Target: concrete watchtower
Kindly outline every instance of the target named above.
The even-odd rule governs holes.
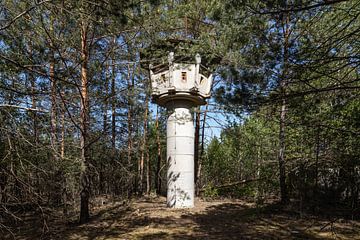
[[[168,56],[168,64],[160,64],[155,66],[150,65],[150,74],[152,90],[152,97],[154,102],[161,106],[166,107],[169,112],[167,120],[167,162],[168,166],[167,177],[167,206],[177,208],[186,208],[194,206],[194,130],[193,116],[191,112],[192,107],[206,104],[206,99],[210,97],[210,92],[212,81],[212,76],[209,70],[205,66],[201,65],[201,56],[197,54],[191,58],[176,56],[171,51]]]

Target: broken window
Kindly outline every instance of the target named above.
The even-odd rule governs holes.
[[[166,82],[166,79],[165,74],[161,74],[161,82],[164,83]]]

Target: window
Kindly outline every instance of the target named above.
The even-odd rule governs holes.
[[[164,83],[166,82],[166,79],[165,74],[161,74],[161,82]]]
[[[186,82],[187,80],[187,73],[186,72],[182,72],[181,74],[181,78],[182,82]]]

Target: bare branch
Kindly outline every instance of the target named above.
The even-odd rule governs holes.
[[[285,9],[281,9],[274,11],[260,11],[256,10],[254,11],[258,14],[276,14],[294,12],[299,12],[309,10],[316,8],[322,7],[323,6],[327,6],[342,2],[345,2],[349,0],[328,0],[326,1],[325,1],[311,5],[306,6],[302,7],[293,6],[289,6],[289,8]]]
[[[42,1],[37,3],[28,9],[24,11],[11,20],[4,26],[3,25],[0,29],[0,31],[2,31],[11,26],[11,24],[12,24],[18,19],[24,15],[28,13],[40,5],[44,4],[44,3],[52,1],[53,0],[44,0]]]
[[[30,108],[16,105],[4,104],[0,104],[0,108],[16,108],[25,110],[29,111],[33,111],[40,112],[48,113],[48,111],[46,110],[35,108]]]

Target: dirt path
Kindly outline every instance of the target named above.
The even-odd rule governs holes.
[[[165,198],[154,198],[152,199],[143,199],[134,201],[127,205],[119,204],[108,204],[97,210],[91,222],[85,225],[78,226],[74,225],[61,225],[50,227],[48,233],[43,235],[43,239],[103,240],[126,239],[263,239],[360,239],[360,222],[340,219],[329,225],[331,219],[322,218],[311,216],[301,216],[293,211],[280,210],[276,205],[269,205],[258,209],[254,205],[241,201],[213,201],[209,202],[197,201],[195,208],[178,210],[168,209],[165,205]],[[23,235],[22,239],[39,239],[40,235],[36,238]]]

